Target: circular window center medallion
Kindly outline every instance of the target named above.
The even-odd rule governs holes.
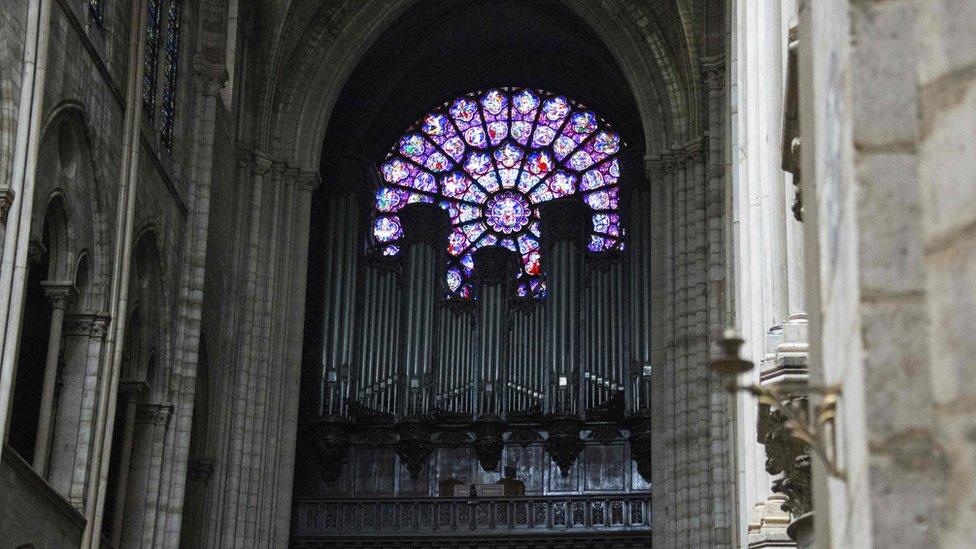
[[[520,231],[528,224],[531,211],[528,200],[521,194],[510,191],[503,191],[491,197],[487,202],[486,213],[488,223],[495,231],[506,234],[510,234]]]

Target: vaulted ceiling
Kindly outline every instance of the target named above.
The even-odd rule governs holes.
[[[257,148],[303,165],[313,161],[310,154],[318,152],[326,127],[341,127],[382,150],[379,142],[405,127],[433,103],[463,90],[490,84],[526,83],[551,88],[574,96],[613,119],[631,142],[642,142],[654,131],[662,133],[646,149],[653,150],[683,142],[700,131],[700,61],[716,43],[706,31],[723,17],[707,0],[466,0],[327,0],[256,0],[244,13],[250,14],[246,98],[248,116],[243,120]],[[339,125],[330,124],[330,118],[346,116]],[[380,130],[379,118],[390,128]],[[308,143],[318,141],[314,152]]]

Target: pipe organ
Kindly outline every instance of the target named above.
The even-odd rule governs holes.
[[[357,452],[355,478],[390,479],[383,495],[434,496],[439,482],[497,481],[500,466],[531,473],[525,494],[624,492],[647,489],[651,468],[650,380],[656,355],[651,343],[655,281],[650,276],[665,254],[650,238],[653,217],[649,192],[624,175],[641,172],[626,144],[604,119],[578,102],[542,90],[499,88],[473,92],[433,109],[397,140],[378,169],[371,169],[372,195],[358,197],[349,189],[335,189],[328,199],[321,360],[306,366],[306,377],[318,380],[317,402],[301,407],[315,412],[302,425],[327,493],[373,491],[342,476],[347,455]]]
[[[497,469],[505,445],[537,445],[552,461],[561,475],[568,475],[588,443],[630,442],[629,452],[644,480],[634,475],[636,487],[650,478],[650,373],[651,285],[647,279],[652,246],[648,221],[637,215],[624,253],[596,256],[586,252],[586,215],[578,202],[552,203],[541,209],[546,293],[541,299],[516,295],[513,289],[520,263],[516,255],[497,245],[475,253],[475,292],[470,300],[445,299],[443,246],[446,223],[432,204],[416,204],[402,211],[403,249],[395,260],[373,254],[363,237],[361,209],[352,193],[330,199],[324,334],[321,360],[318,366],[318,414],[304,421],[324,479],[335,481],[341,474],[347,453],[362,444],[391,448],[414,478],[423,475],[441,447],[469,447],[485,473]],[[637,190],[631,197],[635,207],[646,207],[647,195]],[[503,461],[512,466],[517,458],[506,457]]]

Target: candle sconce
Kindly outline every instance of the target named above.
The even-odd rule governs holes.
[[[708,363],[709,369],[727,379],[727,389],[731,392],[744,392],[757,397],[759,403],[781,413],[785,419],[784,424],[793,438],[808,445],[812,451],[822,462],[828,475],[843,480],[846,474],[838,465],[835,436],[836,409],[841,395],[841,387],[834,385],[815,385],[802,382],[778,383],[774,385],[739,385],[735,379],[738,375],[751,371],[754,367],[754,362],[741,358],[740,351],[744,341],[734,329],[727,329],[718,343],[719,355]],[[812,415],[807,408],[805,396],[818,395],[823,399],[814,406]]]

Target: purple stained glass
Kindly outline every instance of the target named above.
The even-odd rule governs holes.
[[[386,187],[377,191],[376,196],[376,208],[382,212],[391,212],[399,210],[406,202],[406,192]]]
[[[402,230],[398,220],[395,216],[378,217],[374,224],[373,233],[378,242],[390,242],[396,240],[402,236]]]
[[[504,191],[491,197],[486,205],[488,224],[498,233],[511,234],[521,231],[528,223],[531,211],[529,203],[522,194],[509,191]]]
[[[502,246],[517,252],[523,261],[515,292],[521,297],[540,299],[547,293],[542,266],[541,231],[536,206],[555,199],[580,200],[592,210],[593,232],[587,248],[596,253],[623,249],[623,232],[617,212],[619,165],[616,156],[624,147],[621,137],[593,112],[564,97],[537,90],[517,88],[496,88],[459,97],[425,115],[395,143],[380,170],[387,185],[376,191],[374,207],[378,215],[372,231],[384,255],[399,255],[402,229],[395,214],[407,204],[418,201],[438,203],[449,215],[452,228],[445,244],[451,257],[446,272],[448,298],[473,299],[474,251],[487,246]]]
[[[550,178],[548,183],[549,189],[555,197],[560,197],[567,196],[575,192],[576,182],[576,176],[562,171],[559,171]]]

